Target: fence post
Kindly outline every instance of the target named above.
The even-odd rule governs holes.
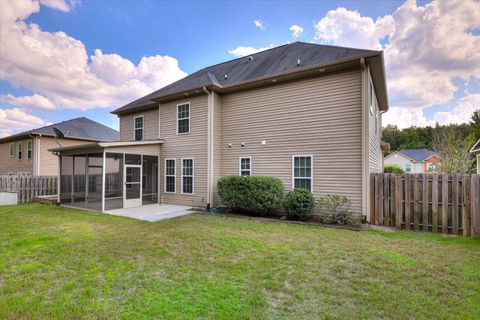
[[[396,175],[394,180],[395,184],[395,189],[394,187],[395,193],[395,217],[396,227],[401,230],[402,218],[402,198],[401,193],[402,179],[400,175]]]

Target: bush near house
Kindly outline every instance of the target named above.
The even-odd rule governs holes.
[[[397,173],[402,174],[406,172],[400,167],[401,166],[396,165],[385,165],[384,168],[384,173]]]
[[[307,220],[311,218],[312,214],[315,204],[315,200],[313,194],[309,190],[303,189],[296,189],[291,191],[287,194],[283,203],[286,213],[287,219],[292,220]]]
[[[344,196],[334,195],[327,195],[327,196],[319,198],[318,203],[318,208],[321,213],[327,215],[322,218],[322,222],[328,224],[349,225],[354,226],[360,224],[363,216],[356,214],[351,207],[351,202],[348,198]]]
[[[258,176],[225,176],[220,179],[218,183],[218,192],[222,202],[226,206],[231,210],[256,215],[266,215],[272,213],[281,205],[283,198],[283,184],[280,179],[274,177]]]

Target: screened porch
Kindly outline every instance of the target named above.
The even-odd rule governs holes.
[[[104,211],[123,208],[136,207],[149,204],[158,203],[158,187],[159,183],[158,174],[158,156],[115,152],[107,152],[108,148],[91,152],[64,155],[60,153],[60,186],[59,201],[63,205],[98,211]]]

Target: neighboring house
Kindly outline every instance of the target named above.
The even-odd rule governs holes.
[[[57,140],[63,146],[69,146],[102,141],[119,140],[119,132],[99,123],[83,117],[81,117],[17,134],[0,139],[0,175],[11,174],[29,174],[37,176],[52,175],[58,175],[58,159],[48,149],[58,147],[52,127],[60,129],[66,136],[62,139]]]
[[[61,203],[99,210],[138,206],[156,202],[185,205],[196,207],[217,206],[221,204],[216,190],[218,178],[227,175],[246,175],[275,176],[281,179],[287,192],[298,186],[311,190],[316,197],[328,194],[344,195],[351,199],[355,210],[368,214],[369,173],[383,171],[381,139],[381,113],[388,110],[383,52],[296,42],[202,69],[176,82],[113,111],[120,119],[120,141],[113,143],[99,143],[93,146],[57,148],[51,151],[62,157]],[[105,171],[98,185],[86,190],[71,183],[77,162],[92,162],[102,164],[102,154]]]
[[[477,174],[480,174],[480,138],[473,146],[470,151],[470,152],[474,154],[476,158],[477,172]]]
[[[436,153],[430,150],[423,148],[419,149],[405,149],[393,152],[384,159],[384,165],[397,165],[403,169],[404,169],[406,173],[433,173],[437,171],[437,167],[441,160],[440,156]]]

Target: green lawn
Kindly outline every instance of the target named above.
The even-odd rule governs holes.
[[[168,318],[172,319],[209,318],[239,319],[244,318],[322,318],[419,319],[476,318],[480,313],[480,240],[410,232],[390,233],[366,231],[359,232],[319,227],[202,215],[198,214],[153,223],[44,205],[21,205],[0,208],[0,319],[103,318]]]

